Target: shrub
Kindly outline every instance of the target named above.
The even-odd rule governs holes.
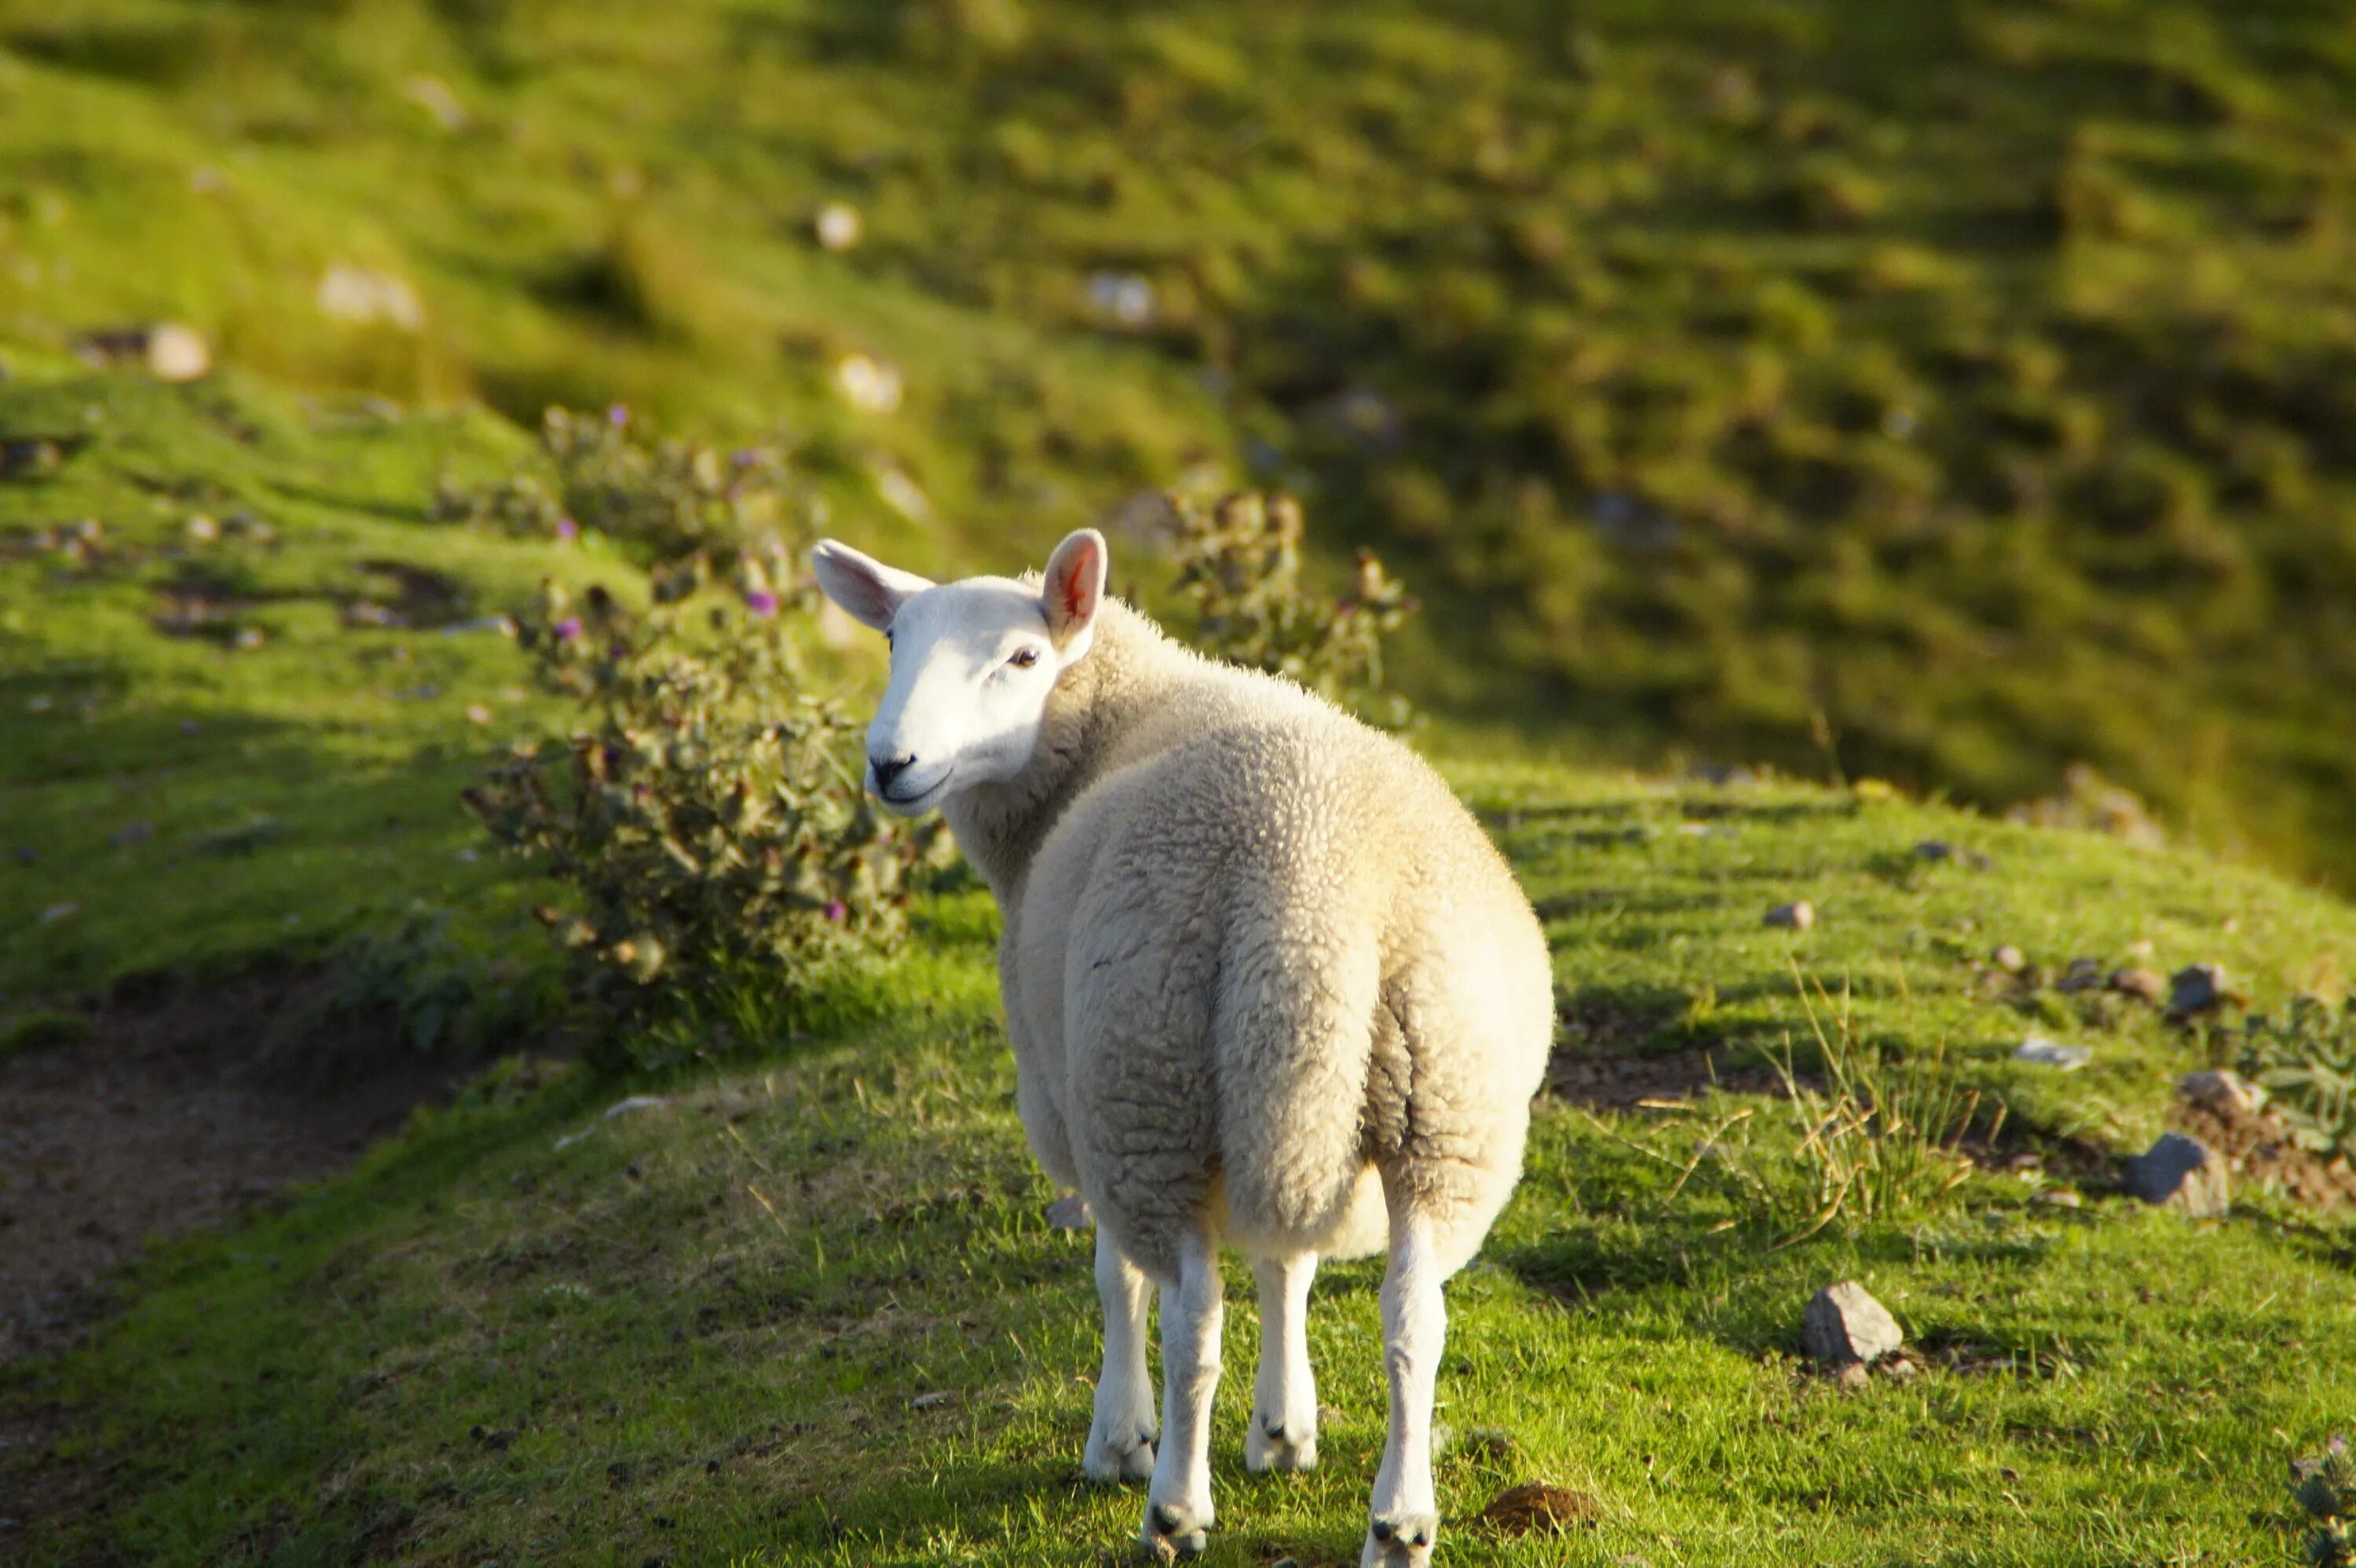
[[[2295,997],[2285,1018],[2252,1015],[2237,1033],[2236,1071],[2267,1095],[2267,1106],[2299,1147],[2324,1157],[2356,1156],[2356,999],[2336,1011],[2317,998]]]
[[[465,798],[506,849],[534,858],[573,893],[573,907],[545,906],[538,912],[576,963],[575,994],[596,1024],[601,1065],[647,1065],[647,1025],[666,1014],[712,1017],[739,1010],[731,994],[747,987],[800,1000],[848,965],[894,946],[905,933],[909,875],[948,848],[938,825],[904,832],[878,816],[842,756],[863,726],[836,701],[812,692],[793,625],[809,609],[807,588],[776,588],[761,559],[744,555],[733,571],[739,603],[701,592],[710,575],[700,561],[665,580],[662,603],[640,617],[595,589],[579,607],[552,581],[519,630],[544,683],[581,698],[591,721],[565,742],[521,744]]]
[[[2315,1525],[2303,1545],[2301,1561],[2317,1568],[2346,1568],[2356,1562],[2356,1542],[2350,1540],[2349,1517],[2356,1511],[2356,1465],[2350,1461],[2344,1438],[2335,1435],[2329,1441],[2322,1459],[2295,1461],[2291,1467],[2294,1499]]]
[[[722,550],[798,537],[798,495],[786,448],[776,442],[724,451],[701,443],[649,437],[618,404],[601,416],[550,408],[543,418],[540,443],[553,471],[552,479],[527,472],[476,487],[443,481],[433,509],[435,519],[527,537],[568,537],[578,527],[589,527],[623,542],[652,564],[680,560],[700,550]]]
[[[1173,588],[1194,611],[1193,642],[1207,653],[1235,663],[1282,674],[1380,722],[1403,726],[1410,713],[1404,698],[1384,692],[1383,641],[1419,607],[1369,549],[1357,551],[1355,579],[1348,593],[1328,600],[1302,584],[1301,548],[1306,527],[1295,501],[1239,493],[1206,507],[1174,495],[1171,499],[1177,527],[1179,571]]]

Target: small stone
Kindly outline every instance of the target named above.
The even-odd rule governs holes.
[[[2252,1085],[2230,1070],[2207,1070],[2186,1074],[2178,1083],[2179,1096],[2190,1104],[2223,1115],[2247,1115],[2259,1109],[2258,1094]]]
[[[2176,1133],[2164,1134],[2147,1153],[2126,1161],[2121,1183],[2129,1194],[2148,1204],[2176,1206],[2195,1218],[2222,1217],[2229,1208],[2228,1179],[2223,1161],[2196,1139]]]
[[[846,202],[830,202],[818,212],[813,226],[816,238],[826,251],[841,253],[854,248],[862,237],[863,224],[859,211]]]
[[[1893,1355],[1881,1363],[1880,1370],[1884,1375],[1893,1381],[1902,1382],[1912,1381],[1921,1371],[1920,1366],[1907,1355],[1901,1353]]]
[[[604,1113],[605,1119],[611,1120],[659,1107],[666,1104],[664,1097],[657,1095],[639,1094],[626,1097],[616,1103]]]
[[[241,651],[255,651],[263,646],[267,640],[266,635],[261,628],[249,626],[239,629],[232,639],[234,646]]]
[[[81,906],[79,901],[64,901],[48,905],[41,911],[38,919],[40,924],[47,925],[70,918],[80,912]]]
[[[2024,1040],[2012,1054],[2014,1060],[2029,1064],[2050,1067],[2061,1072],[2074,1071],[2086,1065],[2092,1060],[2092,1051],[2088,1047],[2064,1044],[2033,1034]]]
[[[2004,944],[1996,948],[1991,955],[1991,961],[2000,969],[2008,974],[2019,976],[2026,969],[2028,961],[2022,950],[2012,944]]]
[[[911,1408],[921,1411],[936,1409],[953,1403],[958,1396],[952,1391],[933,1391],[916,1396],[911,1402]]]
[[[1804,900],[1770,908],[1764,917],[1764,923],[1771,927],[1801,930],[1811,929],[1815,923],[1816,914],[1811,903]]]
[[[839,360],[835,368],[836,384],[847,401],[864,412],[889,414],[900,406],[904,394],[904,382],[898,368],[865,354],[852,353]]]
[[[2216,1009],[2228,998],[2225,974],[2222,966],[2212,964],[2195,964],[2179,970],[2170,978],[2168,1011],[2175,1017],[2187,1017]]]
[[[2042,1206],[2074,1210],[2082,1207],[2083,1199],[2076,1190],[2065,1188],[2042,1189],[2033,1195],[2031,1202]]]
[[[495,715],[489,708],[480,703],[469,704],[466,710],[466,715],[469,721],[479,726],[489,725],[494,721]]]
[[[1916,843],[1913,852],[1918,859],[1933,863],[1944,862],[1954,859],[1955,852],[1952,846],[1941,840],[1930,839]]]
[[[1074,1192],[1055,1200],[1044,1211],[1044,1218],[1052,1229],[1069,1231],[1086,1230],[1093,1227],[1093,1214],[1087,1200]]]
[[[1568,1488],[1536,1481],[1511,1487],[1494,1498],[1478,1517],[1480,1522],[1501,1534],[1559,1533],[1570,1526],[1596,1518],[1601,1509],[1594,1499]]]
[[[1857,1282],[1844,1281],[1821,1290],[1808,1303],[1804,1315],[1803,1343],[1809,1357],[1828,1365],[1869,1364],[1898,1350],[1902,1344],[1902,1333],[1891,1315]]]
[[[217,519],[206,515],[193,515],[186,520],[185,530],[191,542],[203,543],[216,542],[220,537],[220,526]]]
[[[2169,982],[2157,971],[2142,965],[2115,970],[2107,980],[2108,987],[2114,992],[2136,997],[2157,1006],[2168,995]]]
[[[1858,1390],[1869,1385],[1870,1378],[1869,1367],[1864,1362],[1850,1361],[1841,1365],[1837,1376],[1837,1383],[1846,1390]]]
[[[2102,965],[2093,957],[2080,957],[2072,960],[2065,972],[2055,983],[2055,988],[2067,995],[2098,988],[2104,982]]]

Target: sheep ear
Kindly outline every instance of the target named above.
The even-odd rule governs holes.
[[[819,586],[827,597],[861,623],[878,631],[887,630],[900,605],[912,595],[934,585],[930,580],[885,565],[836,540],[822,540],[812,549],[810,561]]]
[[[1108,549],[1103,534],[1094,529],[1080,529],[1066,537],[1048,560],[1042,587],[1043,603],[1050,635],[1068,666],[1087,653],[1108,575]]]

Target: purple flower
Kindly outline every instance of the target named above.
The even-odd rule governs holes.
[[[561,540],[570,542],[577,539],[579,532],[579,526],[576,520],[568,515],[559,518],[555,526],[555,535]]]
[[[841,923],[847,917],[847,908],[841,901],[829,902],[824,912],[826,919],[830,922]]]
[[[734,451],[732,454],[732,461],[735,466],[742,468],[750,467],[758,461],[758,454],[754,449],[744,448]]]
[[[630,419],[629,411],[626,406],[617,402],[609,406],[607,412],[607,418],[610,424],[617,429],[627,425]]]
[[[766,618],[776,613],[779,607],[779,600],[775,592],[766,589],[749,591],[744,596],[745,605],[755,618]]]
[[[552,629],[557,640],[568,642],[579,638],[583,634],[583,622],[576,616],[568,616],[556,624]]]

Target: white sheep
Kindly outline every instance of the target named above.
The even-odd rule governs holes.
[[[1223,1319],[1216,1248],[1224,1241],[1252,1260],[1262,1314],[1262,1350],[1245,1458],[1252,1471],[1305,1469],[1315,1462],[1317,1405],[1304,1332],[1308,1291],[1318,1259],[1389,1250],[1381,1303],[1390,1419],[1361,1563],[1390,1568],[1427,1564],[1437,1532],[1430,1422],[1446,1323],[1441,1284],[1472,1256],[1519,1176],[1528,1111],[1551,1040],[1553,996],[1544,935],[1505,862],[1438,776],[1410,751],[1290,682],[1200,658],[1105,592],[1107,542],[1087,529],[1061,543],[1041,579],[976,578],[938,586],[828,540],[813,555],[824,592],[892,643],[889,682],[868,735],[870,790],[899,814],[939,807],[1004,914],[999,965],[1023,1126],[1041,1165],[1094,1207],[1106,1347],[1084,1467],[1100,1482],[1151,1477],[1142,1541],[1198,1553],[1213,1520],[1207,1435]],[[1165,1388],[1159,1455],[1146,1354],[1148,1278],[1161,1290]]]

